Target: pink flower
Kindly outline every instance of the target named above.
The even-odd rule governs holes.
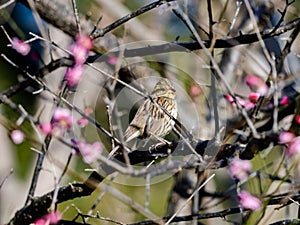
[[[53,124],[51,124],[55,127],[59,126],[57,127],[64,129],[68,129],[72,127],[73,120],[72,119],[71,111],[67,110],[69,109],[62,108],[58,108],[54,111],[53,118]]]
[[[116,65],[118,61],[118,58],[113,56],[108,58],[108,63],[112,65]]]
[[[238,97],[237,96],[234,101],[234,98],[230,95],[228,94],[224,97],[233,105],[231,106],[235,106],[236,108],[236,104],[235,100],[238,101],[241,106],[247,109],[250,109],[254,107],[255,106],[252,102],[248,101],[246,101]]]
[[[193,84],[190,88],[189,92],[191,97],[196,97],[200,95],[201,95],[202,91],[200,86],[196,84]]]
[[[102,153],[103,149],[103,147],[102,143],[98,142],[95,142],[92,144],[81,142],[77,143],[77,144],[80,150],[81,155],[82,155],[85,162],[87,163],[91,163],[95,162]]]
[[[300,115],[296,115],[295,118],[295,122],[298,124],[300,124]]]
[[[259,99],[260,95],[261,94],[253,92],[248,95],[248,100],[249,98],[250,102],[255,103],[257,103],[258,99]]]
[[[229,172],[230,174],[234,179],[243,180],[247,178],[252,169],[252,165],[250,161],[248,160],[243,160],[236,158],[230,163]]]
[[[239,201],[241,205],[242,208],[252,210],[257,210],[262,207],[262,202],[257,198],[253,196],[248,192],[243,190],[238,195]]]
[[[56,212],[50,212],[50,213],[45,215],[41,218],[35,221],[34,224],[35,225],[42,225],[57,224],[61,219],[61,217],[60,213]]]
[[[35,219],[34,225],[46,225],[46,222],[48,222],[43,219],[37,219],[36,221]]]
[[[288,97],[287,96],[283,96],[280,102],[280,105],[284,105],[282,106],[287,105],[288,105],[289,101]]]
[[[279,139],[280,143],[284,144],[288,144],[296,137],[294,133],[288,131],[284,131],[286,132],[282,132],[279,136]]]
[[[119,57],[112,56],[108,57],[108,58],[107,62],[111,65],[116,65],[119,59],[117,58]]]
[[[24,140],[24,133],[20,130],[13,130],[11,133],[11,138],[13,142],[13,143],[17,144],[21,144]]]
[[[87,118],[81,118],[77,120],[77,124],[81,127],[83,128],[83,127],[87,126],[89,122]]]
[[[247,109],[251,109],[254,108],[255,104],[250,101],[245,101],[243,105],[241,105]]]
[[[50,212],[50,213],[44,216],[45,220],[49,221],[50,224],[56,224],[61,220],[61,216],[60,213],[56,212]]]
[[[76,43],[80,45],[86,49],[88,51],[92,49],[93,45],[93,40],[91,39],[92,38],[86,35],[77,35],[76,38]]]
[[[16,51],[24,56],[28,54],[29,53],[31,48],[30,45],[25,42],[21,40],[16,37],[13,37],[12,40],[11,44],[12,48],[16,50]]]
[[[92,39],[88,36],[84,35],[77,35],[74,43],[71,45],[70,50],[75,60],[75,65],[83,65],[86,60],[88,56],[88,52],[92,49],[93,45]]]
[[[43,134],[47,135],[51,134],[53,127],[51,123],[45,122],[47,123],[41,123],[39,126],[40,129]]]
[[[65,76],[66,82],[67,80],[67,85],[72,86],[74,86],[78,84],[83,74],[84,70],[82,65],[77,65],[77,66],[70,68],[68,68]]]
[[[75,61],[75,65],[80,65],[78,64],[83,65],[86,60],[88,56],[88,53],[86,49],[82,46],[76,43],[74,43],[70,48],[70,52],[71,52],[73,56]]]
[[[246,78],[246,82],[248,86],[249,86],[251,90],[260,94],[261,95],[266,95],[268,91],[268,87],[264,81],[259,77],[255,75],[248,75]]]
[[[299,137],[295,137],[289,144],[287,149],[286,150],[287,157],[288,156],[290,157],[298,153],[300,153],[300,137],[298,136]]]
[[[230,103],[233,103],[234,102],[234,98],[229,94],[226,94],[225,97]]]

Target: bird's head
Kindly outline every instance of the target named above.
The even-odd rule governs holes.
[[[155,86],[151,95],[154,97],[164,97],[168,98],[175,99],[175,92],[176,92],[173,85],[172,84],[168,79],[162,78]]]

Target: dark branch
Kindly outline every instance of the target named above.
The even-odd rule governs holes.
[[[175,222],[190,221],[196,218],[196,219],[200,220],[201,219],[220,218],[221,216],[221,218],[226,216],[229,215],[240,213],[240,208],[230,208],[225,210],[211,213],[201,214],[191,215],[185,216],[181,216],[175,217],[172,221],[173,224]],[[157,224],[152,221],[148,220],[147,220],[139,222],[130,224],[131,225],[148,225]],[[170,217],[164,217],[163,220],[167,222]]]
[[[37,74],[36,73],[35,77],[43,78],[44,77],[53,71],[59,68],[67,66],[71,66],[73,64],[73,60],[69,58],[62,58],[55,60],[41,68]],[[36,84],[36,81],[32,80],[33,79],[25,78],[27,79],[21,81],[17,83],[0,93],[0,96],[5,96],[8,98],[9,98],[28,87]],[[0,104],[2,103],[0,99]]]
[[[157,7],[158,7],[166,2],[162,0],[159,0],[142,7],[137,10],[132,12],[109,25],[102,29],[96,29],[92,32],[91,37],[94,39],[101,37],[102,37],[107,33],[111,31],[128,21]],[[168,2],[170,1],[174,1],[172,0],[168,0]]]
[[[24,207],[18,211],[17,211],[15,215],[8,224],[11,225],[20,225],[33,223],[37,219],[38,219],[47,214],[53,200],[54,190],[42,196],[34,198],[29,205]],[[83,183],[74,183],[66,186],[60,187],[58,192],[57,199],[57,203],[61,203],[73,199],[80,197],[89,196],[95,189],[97,185],[101,182],[103,178],[95,174],[94,176],[89,178]]]
[[[224,218],[229,215],[240,213],[241,213],[241,209],[237,207],[235,208],[231,208],[224,210],[216,212],[208,213],[194,214],[196,215],[181,216],[175,217],[172,221],[172,223],[175,222],[190,221],[196,218],[199,220],[202,219],[220,218]],[[280,204],[281,205],[283,201],[285,201],[285,205],[289,205],[295,202],[300,200],[300,195],[296,195],[290,198],[294,201],[290,200],[286,201],[287,197],[290,194],[286,193],[281,196],[277,197],[274,198],[276,199],[272,199],[267,202],[267,205],[276,205]],[[145,220],[140,222],[129,224],[132,225],[150,225],[155,224],[153,221],[149,220]],[[167,220],[171,217],[164,217],[163,220],[165,221],[169,221]],[[284,223],[279,223],[284,221],[277,221],[279,222],[273,224],[286,224]],[[243,209],[244,213],[245,212],[250,210],[247,210]],[[291,222],[287,224],[292,224]],[[296,223],[294,224],[298,224],[300,223]]]
[[[75,37],[77,33],[77,29],[73,13],[72,11],[56,1],[44,0],[42,1],[35,1],[36,8],[42,18],[46,21],[73,37]],[[179,52],[192,51],[201,49],[201,46],[196,42],[181,43],[175,42],[166,44],[135,49],[126,49],[124,53],[125,57],[143,56],[177,51]],[[96,38],[105,34],[131,19],[144,13],[160,5],[164,2],[159,0],[143,7],[118,20],[105,28],[94,31],[93,37]],[[253,33],[254,34],[242,35],[227,40],[219,39],[214,43],[214,48],[229,48],[244,44],[250,44],[258,41],[257,34]],[[263,39],[266,39],[277,36],[295,28],[300,26],[300,17],[279,27],[276,30],[270,29],[261,33]],[[87,34],[88,33],[95,29],[91,22],[83,18],[82,19],[81,24]],[[209,41],[204,41],[204,45],[208,48],[212,43]],[[102,49],[96,42],[95,44],[96,49]],[[27,5],[27,1],[21,0],[23,4]],[[114,53],[118,55],[118,51]]]
[[[125,49],[124,53],[124,57],[131,57],[152,55],[165,53],[172,52],[185,52],[197,50],[201,49],[201,46],[196,42],[174,42],[170,43],[158,45],[132,49]],[[224,40],[220,39],[215,40],[214,48],[231,48],[240,45],[247,44],[251,44],[257,42],[258,38],[256,33],[252,33],[254,34],[242,35],[233,38]],[[280,27],[274,32],[270,29],[261,33],[262,39],[267,39],[273,37],[278,36],[286,32],[295,28],[300,28],[300,18],[296,19],[291,21]],[[211,45],[211,41],[204,41],[205,47],[209,48]],[[118,55],[118,51],[111,53]]]

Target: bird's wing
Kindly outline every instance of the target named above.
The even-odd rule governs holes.
[[[131,122],[129,126],[125,132],[124,135],[125,140],[128,142],[131,140],[140,136],[143,136],[145,129],[147,125],[147,121],[149,116],[149,106],[148,108],[149,103],[145,102],[138,110],[134,118]]]
[[[127,143],[128,142],[140,136],[140,129],[137,127],[130,125],[129,126],[125,132],[124,135],[124,139]]]

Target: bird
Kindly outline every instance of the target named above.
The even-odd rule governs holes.
[[[155,86],[151,94],[150,93],[151,98],[147,98],[143,103],[138,109],[133,119],[130,123],[124,134],[124,141],[128,142],[136,138],[145,139],[152,137],[150,136],[159,137],[163,137],[167,135],[172,129],[175,123],[175,121],[160,108],[164,108],[170,115],[176,119],[178,111],[177,107],[176,96],[174,87],[171,82],[167,79],[161,78]],[[162,107],[160,107],[151,101],[152,100]]]

